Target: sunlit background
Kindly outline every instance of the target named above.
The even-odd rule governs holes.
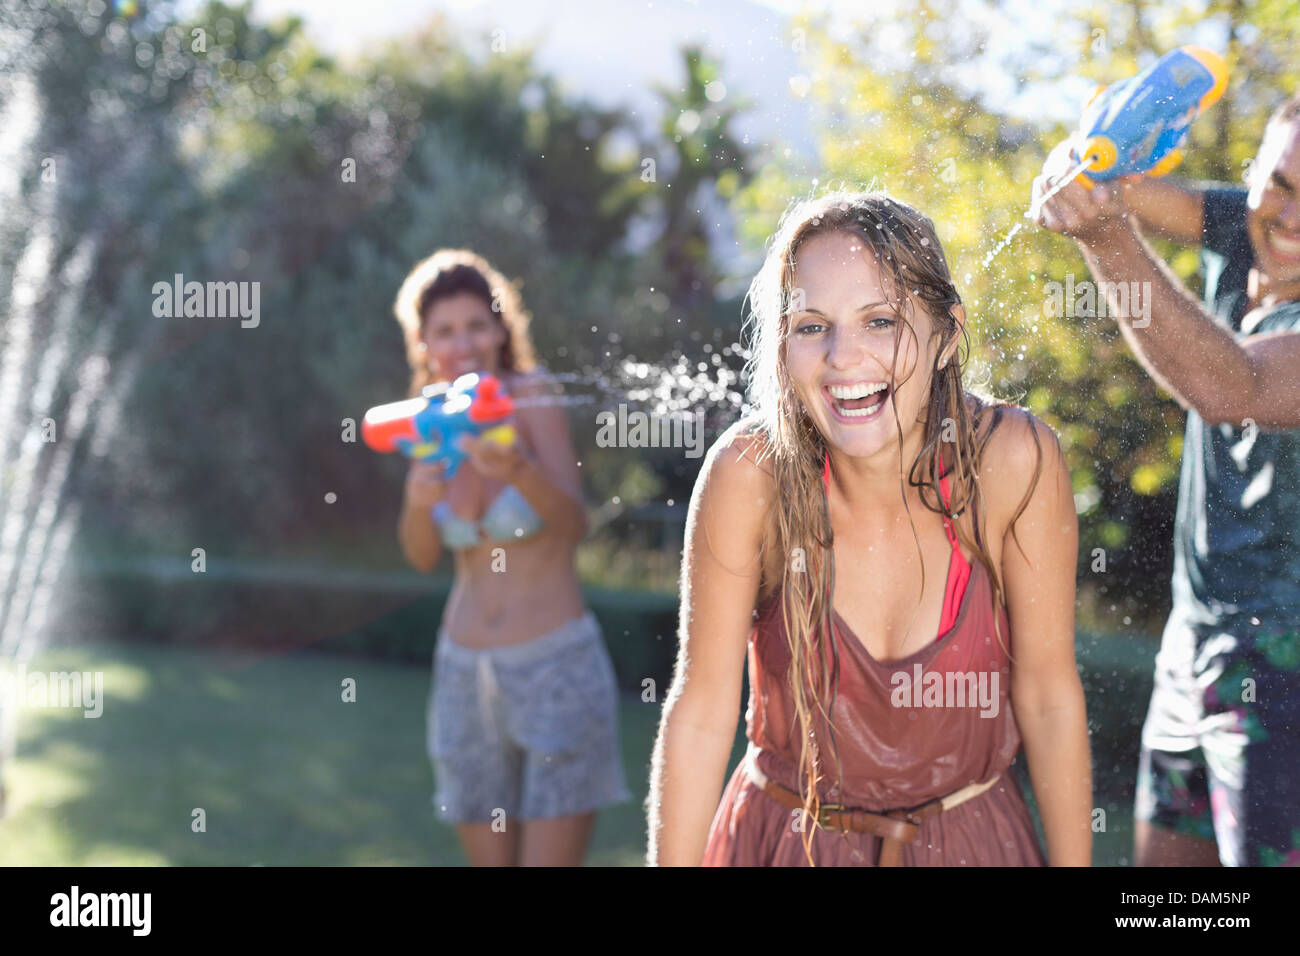
[[[639,696],[645,677],[666,689],[676,648],[677,575],[685,507],[700,462],[675,449],[598,448],[596,413],[618,405],[706,412],[709,442],[742,411],[742,296],[785,204],[828,185],[878,186],[934,218],[972,321],[972,373],[995,395],[1023,403],[1058,431],[1071,467],[1081,528],[1078,653],[1088,695],[1098,802],[1111,822],[1096,840],[1098,864],[1130,861],[1132,784],[1157,630],[1167,608],[1171,526],[1183,415],[1134,363],[1108,321],[1049,316],[1044,283],[1087,272],[1072,243],[1028,228],[986,267],[980,263],[1024,213],[1032,179],[1095,85],[1127,77],[1175,46],[1199,42],[1228,58],[1228,93],[1194,128],[1181,176],[1239,183],[1271,107],[1296,88],[1298,2],[953,2],[801,5],[773,0],[359,3],[271,0],[255,4],[2,0],[0,18],[0,651],[5,667],[103,674],[103,716],[0,698],[0,864],[463,864],[451,830],[434,823],[423,724],[432,648],[451,566],[425,577],[404,566],[394,534],[405,464],[341,439],[341,422],[405,394],[407,373],[391,303],[409,266],[439,246],[470,246],[519,279],[543,363],[568,376],[569,410],[592,512],[579,566],[625,689],[621,726],[628,779],[643,798],[659,705]],[[185,279],[259,283],[260,322],[155,316],[153,285]],[[632,803],[601,814],[591,862],[637,864],[644,853],[644,813]],[[1195,289],[1196,252],[1156,244]],[[358,704],[338,703],[342,678],[358,680]]]

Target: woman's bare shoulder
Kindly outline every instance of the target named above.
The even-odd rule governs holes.
[[[1023,407],[1005,402],[992,402],[978,398],[972,411],[977,443],[980,448],[980,483],[992,520],[1000,517],[1002,526],[1009,524],[1040,483],[1045,471],[1065,464],[1058,438],[1051,427]]]
[[[689,520],[695,529],[705,529],[705,534],[692,540],[708,540],[715,557],[734,572],[757,573],[760,598],[769,592],[774,575],[779,576],[780,558],[775,553],[772,523],[779,492],[773,471],[771,438],[759,422],[743,419],[729,428],[714,442],[698,477]]]
[[[756,422],[742,419],[724,431],[710,447],[696,480],[688,520],[692,525],[702,522],[717,533],[724,533],[727,540],[724,546],[739,556],[751,552],[762,537],[764,522],[775,498],[775,483],[770,458],[770,441]]]
[[[769,436],[755,419],[742,419],[725,430],[715,441],[706,455],[701,476],[727,486],[729,491],[766,492],[774,486],[774,478],[771,463],[772,448]]]
[[[572,425],[564,403],[563,388],[552,374],[540,367],[524,372],[505,372],[500,376],[506,392],[515,402],[514,419],[524,445],[532,453],[564,464],[566,468],[577,459],[573,446]]]
[[[536,366],[528,370],[503,372],[500,377],[510,395],[516,398],[532,398],[545,395],[559,395],[564,391],[557,376],[542,366]]]

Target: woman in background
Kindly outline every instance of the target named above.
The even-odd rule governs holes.
[[[454,580],[438,636],[429,709],[429,749],[438,786],[433,800],[442,819],[453,824],[472,865],[580,865],[585,856],[598,806],[630,800],[618,750],[617,692],[612,665],[596,619],[585,606],[575,568],[575,551],[587,528],[580,473],[566,416],[557,406],[524,401],[515,413],[517,440],[512,447],[463,438],[467,461],[446,481],[440,464],[411,462],[398,532],[403,554],[417,570],[432,572],[444,548],[454,554]],[[465,250],[441,250],[415,266],[402,285],[393,309],[405,335],[413,397],[425,386],[474,372],[495,374],[516,400],[544,394],[544,376],[535,369],[527,329],[529,320],[515,288],[478,255]]]

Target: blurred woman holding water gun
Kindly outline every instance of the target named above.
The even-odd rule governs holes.
[[[575,551],[587,528],[576,452],[563,410],[542,400],[516,408],[514,443],[504,444],[464,435],[457,441],[467,460],[449,479],[443,463],[411,461],[398,532],[403,555],[418,570],[431,573],[445,548],[453,553],[456,572],[438,636],[429,709],[429,748],[438,787],[433,799],[441,819],[453,825],[472,865],[579,865],[584,859],[597,807],[629,799],[617,745],[617,697],[612,665],[596,620],[584,603],[575,568]],[[477,254],[464,250],[440,250],[414,267],[398,293],[393,311],[404,332],[414,397],[426,386],[478,372],[496,376],[513,399],[543,396],[545,376],[535,369],[526,313],[515,288]]]

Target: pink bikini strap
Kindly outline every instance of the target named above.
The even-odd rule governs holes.
[[[951,497],[946,473],[944,473],[944,465],[941,457],[940,462],[940,474],[939,483],[945,509],[950,509]],[[955,552],[960,553],[957,537],[950,518],[945,512],[943,519],[946,532]]]

